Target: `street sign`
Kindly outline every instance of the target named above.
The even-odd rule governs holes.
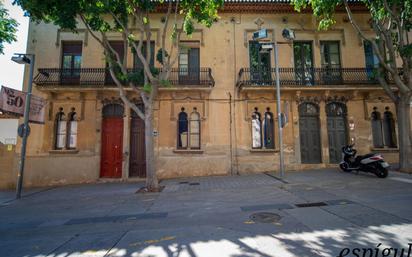
[[[26,97],[27,93],[25,92],[2,86],[0,93],[0,110],[6,112],[17,114],[23,116],[24,112]],[[30,106],[29,121],[37,123],[45,123],[45,112],[46,100],[40,97],[36,96],[32,96],[31,99]]]
[[[260,43],[260,52],[270,52],[274,47],[274,43],[272,42],[263,42],[265,43]]]
[[[268,37],[268,34],[267,29],[260,29],[260,30],[253,33],[253,38],[254,40],[263,39]]]
[[[24,125],[26,124],[22,124],[18,126],[18,135],[23,138],[26,134],[28,136],[30,133],[30,127],[31,126],[27,125],[27,130],[26,127]]]

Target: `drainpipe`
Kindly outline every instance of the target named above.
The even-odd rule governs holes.
[[[233,119],[236,123],[236,100],[237,98],[236,96],[238,92],[236,87],[237,81],[237,68],[236,47],[236,19],[235,17],[231,17],[230,22],[232,23],[233,27],[233,39],[232,37],[233,45],[233,58],[234,84],[234,88],[233,111],[234,109],[233,115]],[[235,169],[236,175],[239,175],[238,159],[237,148],[237,133],[236,124],[233,128],[234,145],[235,149],[234,154],[234,158],[232,153],[232,158],[236,159],[234,160],[236,167]],[[233,163],[231,169],[232,171],[232,175],[233,173]],[[232,131],[230,135],[231,137],[231,141],[232,139]],[[237,23],[240,24],[240,21]],[[232,146],[231,149],[232,151]]]

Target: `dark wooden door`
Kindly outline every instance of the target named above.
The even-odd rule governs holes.
[[[106,178],[120,178],[122,175],[122,161],[123,157],[122,153],[123,141],[123,119],[120,117],[111,117],[107,118],[103,118],[102,131],[102,136],[101,163],[101,167],[100,176]]]
[[[132,117],[131,124],[130,143],[130,147],[129,170],[129,177],[146,177],[146,170],[145,147],[145,128],[144,121],[135,114]]]
[[[346,122],[344,118],[345,117],[328,117],[327,122],[328,129],[329,151],[330,163],[339,163],[341,160],[342,153],[341,151],[342,147],[346,145],[347,143]]]
[[[347,125],[346,116],[346,106],[341,103],[331,103],[326,106],[327,118],[328,135],[329,145],[329,155],[330,163],[338,163],[342,160],[342,155],[341,148],[348,143]]]
[[[320,133],[320,129],[319,118],[315,116],[301,116],[299,120],[300,137],[301,159],[301,163],[321,163],[321,154]]]

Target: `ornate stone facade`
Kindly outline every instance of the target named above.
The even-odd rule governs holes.
[[[335,152],[338,143],[332,142],[334,138],[348,142],[355,141],[360,154],[376,150],[382,152],[389,162],[397,162],[397,146],[374,149],[370,114],[375,110],[392,112],[392,119],[396,120],[395,108],[378,84],[369,81],[363,44],[343,14],[337,14],[337,23],[331,31],[316,32],[316,19],[311,14],[300,14],[281,10],[269,13],[255,7],[245,12],[240,4],[226,8],[221,14],[221,19],[208,30],[198,25],[192,37],[182,36],[181,43],[197,48],[200,67],[207,67],[199,76],[208,76],[205,83],[196,81],[190,85],[180,85],[179,80],[171,87],[161,89],[156,104],[154,122],[155,151],[157,162],[157,173],[160,178],[232,174],[278,170],[279,152],[274,78],[273,51],[264,54],[258,53],[260,62],[270,66],[267,72],[260,70],[257,74],[252,68],[253,48],[252,35],[259,27],[268,29],[269,34],[266,42],[279,41],[279,59],[281,70],[281,107],[288,121],[283,129],[286,170],[332,167],[336,167]],[[118,179],[134,179],[130,174],[131,165],[139,165],[131,161],[141,148],[133,148],[136,143],[135,136],[139,134],[133,113],[121,103],[116,86],[104,85],[104,66],[103,49],[81,28],[82,33],[74,34],[61,30],[50,24],[40,24],[30,23],[27,52],[36,54],[36,69],[49,69],[62,67],[62,48],[65,42],[82,42],[81,68],[89,68],[103,76],[102,83],[81,83],[69,86],[61,85],[58,79],[50,82],[54,75],[49,72],[49,77],[41,77],[43,73],[38,73],[34,94],[48,99],[48,118],[43,126],[33,124],[28,146],[27,170],[25,174],[25,185],[36,186],[89,182],[99,180],[104,163],[102,150],[107,141],[105,137],[107,120],[103,113],[104,106],[119,104],[123,106],[123,112],[116,116],[122,122],[120,166],[116,166],[120,171]],[[54,146],[56,138],[56,115],[60,110],[66,114],[75,109],[76,115],[77,141],[75,149],[56,150]],[[338,48],[339,68],[329,70],[324,68],[325,42],[335,42]],[[311,56],[310,75],[297,68],[298,42],[306,42]],[[307,148],[304,137],[310,136],[313,131],[317,131],[319,148],[319,161],[304,155],[302,148]],[[255,118],[255,128],[260,129],[261,148],[256,149],[252,147],[253,134],[251,125]],[[314,115],[307,118],[299,112],[300,104],[311,103],[316,109]],[[332,102],[345,107],[345,113],[332,116],[326,112]],[[355,15],[368,35],[374,36],[367,23],[367,15],[360,13]],[[286,42],[282,37],[283,28],[295,29],[295,42]],[[154,18],[152,24],[155,40],[161,26],[161,14],[152,14]],[[200,148],[181,147],[195,141],[189,138],[200,133]],[[138,103],[140,98],[135,92],[127,90],[128,97]],[[190,116],[194,111],[200,118],[192,127]],[[127,49],[128,63],[133,64],[131,49]],[[121,36],[112,34],[110,40],[119,40]],[[187,120],[182,122],[183,112],[187,113]],[[260,121],[256,120],[254,113],[259,113]],[[156,52],[160,47],[156,39]],[[335,125],[345,130],[339,132]],[[307,127],[302,128],[304,121]]]

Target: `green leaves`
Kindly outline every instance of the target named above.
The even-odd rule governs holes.
[[[339,0],[291,0],[291,3],[294,7],[296,11],[300,12],[304,9],[308,8],[312,8],[314,14],[319,20],[318,29],[323,30],[327,29],[334,25],[336,22],[334,18],[335,10],[338,6],[342,4],[343,1]]]
[[[160,48],[157,53],[156,55],[156,59],[159,63],[163,65],[163,49],[161,48]],[[167,58],[169,55],[167,51],[165,50],[164,50],[165,54],[165,58]]]
[[[185,20],[184,21],[183,28],[185,33],[189,35],[191,35],[192,34],[194,30],[194,26],[192,21],[190,17],[186,16]]]
[[[15,32],[16,33],[17,32],[17,28],[18,24],[15,20],[10,17],[9,16],[8,12],[4,7],[0,1],[0,54],[4,54],[4,43],[11,43],[16,40]]]

